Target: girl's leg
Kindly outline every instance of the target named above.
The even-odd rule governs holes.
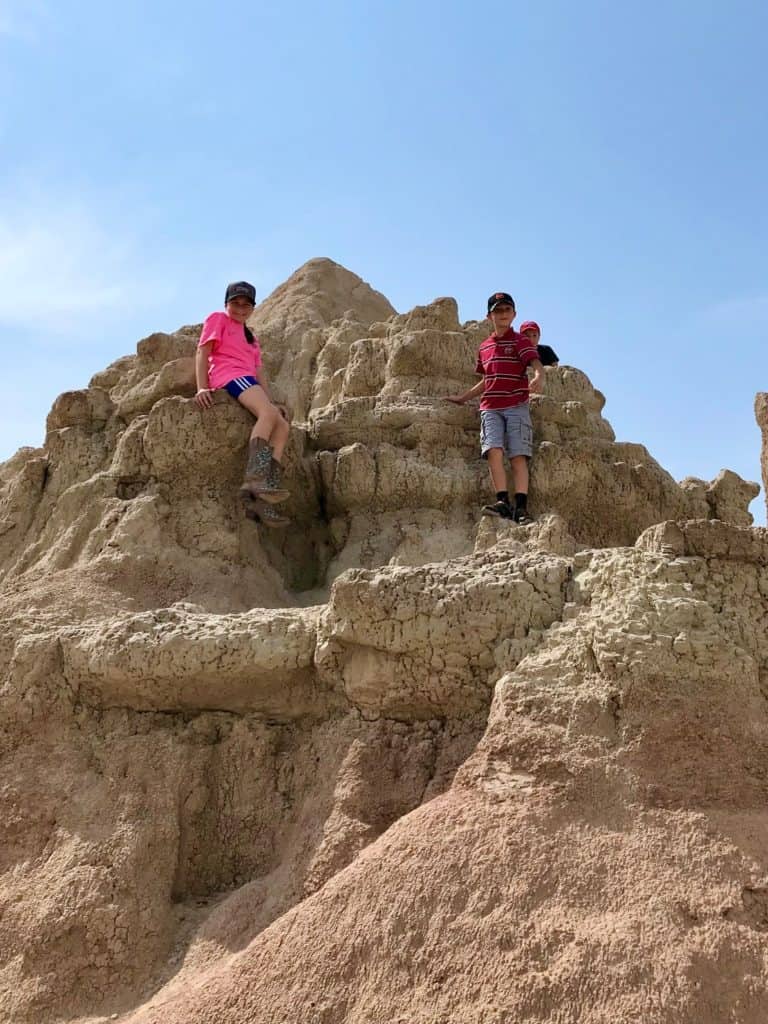
[[[251,432],[251,439],[262,438],[268,442],[278,420],[282,418],[278,409],[272,404],[260,386],[254,385],[241,393],[238,397],[238,402],[256,417],[257,421]]]
[[[280,476],[280,467],[277,460],[281,455],[287,439],[287,430],[277,425],[285,421],[278,410],[270,401],[260,386],[255,385],[240,393],[237,400],[256,417],[257,421],[252,430],[249,446],[249,455],[244,484],[241,489],[241,494],[260,498],[270,503],[282,501],[289,497],[289,492],[282,487]],[[276,452],[270,442],[276,432],[279,448]]]
[[[290,424],[280,415],[278,410],[278,419],[269,438],[269,441],[273,449],[273,456],[276,461],[281,462],[283,453],[290,434]]]

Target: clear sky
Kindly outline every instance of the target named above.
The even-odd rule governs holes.
[[[767,5],[761,0],[536,1],[374,0],[217,3],[136,0],[116,5],[83,0],[0,0],[0,348],[5,369],[0,460],[24,444],[41,444],[46,412],[59,392],[79,386],[148,333],[198,321],[220,305],[227,280],[249,278],[262,298],[309,257],[329,256],[364,277],[401,311],[444,294],[458,298],[462,319],[479,318],[491,290],[511,290],[522,319],[536,319],[563,361],[584,369],[608,398],[605,412],[620,439],[641,442],[673,475],[711,478],[724,466],[759,482],[759,432],[752,415],[755,391],[768,389],[768,258]],[[757,522],[765,523],[763,496],[751,506]]]

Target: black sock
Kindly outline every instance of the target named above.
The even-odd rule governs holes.
[[[515,494],[515,509],[518,510],[525,511],[527,508],[527,493],[517,492]]]
[[[508,505],[509,503],[509,494],[507,490],[503,491],[496,492],[497,501],[501,501]]]

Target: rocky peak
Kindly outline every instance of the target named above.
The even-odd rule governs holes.
[[[328,259],[307,262],[256,309],[253,318],[277,391],[296,412],[285,463],[292,528],[271,534],[244,518],[237,496],[252,419],[226,396],[203,414],[193,402],[196,327],[154,336],[52,406],[42,449],[23,449],[0,467],[0,746],[4,840],[0,854],[0,1005],[13,1024],[122,1020],[128,1024],[245,1024],[265,1020],[503,1023],[520,1020],[696,1022],[762,1024],[767,1012],[768,820],[762,809],[768,799],[768,531],[752,528],[748,505],[759,488],[725,469],[710,481],[673,479],[640,443],[616,442],[601,392],[575,367],[547,368],[544,393],[531,402],[537,444],[532,464],[531,527],[478,517],[488,488],[474,409],[447,404],[442,396],[470,385],[482,324],[459,324],[455,300],[443,297],[402,315],[358,277]],[[768,399],[757,396],[767,485]]]

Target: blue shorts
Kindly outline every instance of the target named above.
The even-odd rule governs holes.
[[[230,381],[224,386],[227,391],[234,399],[238,399],[239,395],[251,387],[258,385],[258,380],[252,376],[240,376]]]
[[[502,448],[509,458],[522,455],[531,458],[533,450],[533,433],[528,402],[504,409],[481,410],[481,452],[483,457],[487,457],[488,450],[494,448]]]

